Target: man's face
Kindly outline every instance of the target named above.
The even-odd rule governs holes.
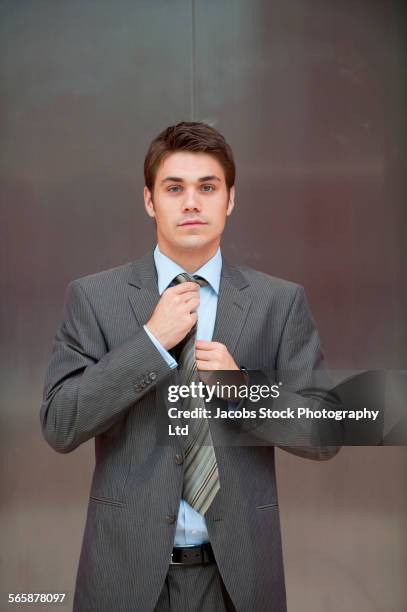
[[[168,155],[160,165],[157,172],[152,194],[146,186],[144,190],[144,199],[147,213],[156,220],[158,245],[163,252],[169,256],[184,253],[189,250],[194,250],[210,256],[217,250],[227,217],[231,214],[234,204],[234,186],[228,194],[223,169],[217,159],[208,154],[179,151]]]

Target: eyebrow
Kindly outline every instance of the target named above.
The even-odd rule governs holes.
[[[202,182],[213,181],[215,180],[221,182],[221,179],[215,175],[207,175],[209,176],[205,176],[198,179],[198,182]],[[161,181],[161,184],[164,184],[166,182],[184,182],[184,179],[180,177],[174,177],[171,176],[167,177]]]

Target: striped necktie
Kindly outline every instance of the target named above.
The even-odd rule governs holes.
[[[207,419],[189,419],[188,436],[180,436],[180,441],[183,446],[185,457],[184,461],[185,466],[182,497],[198,512],[204,515],[210,506],[220,487],[218,468],[210,431]],[[199,377],[195,357],[195,349],[197,325],[194,325],[185,338],[175,347],[180,375],[180,384],[190,385],[192,381],[199,383]],[[181,273],[175,277],[174,284],[185,282],[196,282],[202,287],[209,283],[199,276],[192,276],[186,273]],[[183,399],[182,410],[191,410],[195,408],[206,408],[203,398],[188,398]]]

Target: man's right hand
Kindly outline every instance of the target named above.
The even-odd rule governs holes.
[[[188,333],[197,321],[197,309],[199,305],[199,284],[192,282],[185,282],[171,287],[164,291],[154,311],[152,316],[146,325],[148,329],[167,351],[178,344]]]

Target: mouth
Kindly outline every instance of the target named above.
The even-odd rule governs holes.
[[[199,220],[188,220],[181,223],[178,225],[182,227],[188,226],[193,226],[204,225],[208,224],[204,222]]]

